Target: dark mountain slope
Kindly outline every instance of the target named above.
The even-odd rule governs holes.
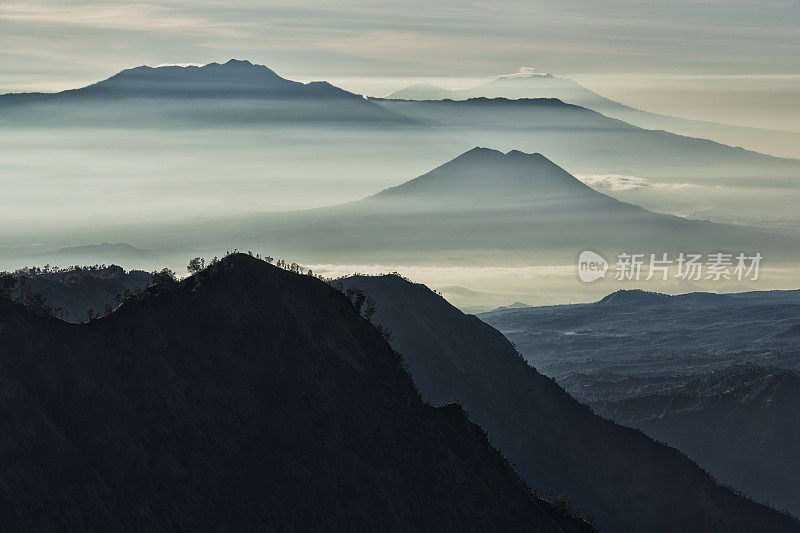
[[[172,287],[152,287],[107,317],[81,325],[32,316],[7,299],[0,303],[0,498],[0,521],[6,529],[25,530],[386,530],[532,530],[585,529],[585,523],[569,519],[529,494],[504,458],[490,447],[481,429],[469,422],[460,407],[431,408],[420,399],[397,357],[373,326],[359,316],[346,298],[315,278],[288,273],[247,256],[235,255]]]
[[[659,444],[637,431],[619,426],[597,416],[569,396],[557,384],[528,365],[501,333],[472,316],[463,314],[426,287],[410,283],[397,276],[357,277],[343,279],[344,285],[359,287],[376,301],[375,321],[389,328],[393,336],[393,346],[404,354],[409,368],[424,397],[431,402],[459,400],[471,416],[488,430],[490,438],[516,464],[518,471],[541,493],[567,493],[588,516],[594,516],[601,530],[616,531],[800,531],[797,521],[746,499],[721,486],[677,450]]]
[[[800,448],[800,416],[796,407],[800,404],[800,376],[791,370],[745,365],[738,365],[722,371],[694,378],[686,378],[684,382],[653,394],[635,395],[615,400],[593,402],[592,406],[601,414],[627,426],[639,428],[651,436],[683,450],[722,481],[758,499],[800,515],[800,457],[797,452]]]

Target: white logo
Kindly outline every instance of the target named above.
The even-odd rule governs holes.
[[[592,251],[587,250],[580,253],[578,260],[578,274],[581,281],[588,283],[593,282],[599,279],[604,278],[609,266],[607,261],[600,255]]]

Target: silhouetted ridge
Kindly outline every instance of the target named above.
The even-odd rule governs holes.
[[[0,298],[0,397],[5,415],[0,420],[0,522],[8,530],[296,530],[442,530],[583,531],[589,527],[531,495],[509,465],[459,407],[433,408],[423,402],[380,332],[359,314],[346,297],[318,279],[288,272],[242,254],[231,256],[182,281],[161,280],[106,317],[79,325],[29,314],[17,303]]]
[[[392,345],[402,353],[423,397],[430,402],[458,401],[489,435],[539,494],[567,494],[586,516],[593,517],[602,531],[800,531],[800,524],[793,518],[755,503],[720,485],[678,450],[659,444],[638,431],[619,426],[601,418],[569,396],[557,383],[528,365],[512,344],[498,331],[473,316],[464,314],[425,286],[409,282],[396,275],[379,276],[355,276],[341,280],[345,287],[359,287],[376,302],[374,320],[392,331]]]

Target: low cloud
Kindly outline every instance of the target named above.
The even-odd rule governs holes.
[[[525,78],[537,76],[544,76],[547,74],[537,73],[534,66],[520,66],[518,72],[510,74],[506,74],[498,76],[500,78]]]
[[[693,189],[699,186],[689,183],[653,182],[643,177],[612,174],[602,174],[598,175],[586,174],[575,175],[579,180],[593,188],[612,192],[629,191],[640,189],[683,190]]]

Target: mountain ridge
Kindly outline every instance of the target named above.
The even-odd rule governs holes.
[[[800,133],[794,132],[725,124],[710,121],[684,118],[637,109],[603,96],[571,79],[547,74],[528,76],[500,76],[486,83],[466,89],[452,90],[429,84],[418,84],[404,88],[387,95],[386,99],[431,100],[443,100],[447,99],[462,100],[478,97],[496,98],[501,97],[516,99],[525,98],[558,98],[564,101],[594,110],[610,117],[620,119],[637,126],[653,130],[663,130],[695,137],[710,138],[730,146],[743,146],[756,151],[782,157],[799,158],[800,154],[793,147],[800,139]]]
[[[396,353],[342,294],[315,278],[287,272],[242,254],[235,254],[178,283],[165,279],[141,292],[108,316],[79,325],[29,314],[19,304],[0,298],[0,400],[11,415],[0,420],[0,462],[4,471],[0,518],[11,529],[193,530],[312,529],[409,529],[477,530],[495,527],[511,530],[586,531],[589,525],[534,497],[459,406],[432,408],[421,400]]]
[[[509,457],[532,486],[544,494],[565,492],[587,516],[594,516],[600,529],[611,531],[700,531],[707,530],[746,531],[753,527],[785,527],[787,531],[800,531],[800,522],[743,498],[716,482],[678,450],[657,443],[637,430],[617,425],[594,414],[591,410],[567,394],[559,385],[527,364],[511,343],[500,332],[471,315],[465,315],[427,287],[406,280],[397,275],[355,276],[339,279],[345,288],[358,287],[375,302],[374,320],[392,331],[392,345],[405,356],[407,365],[424,398],[432,402],[459,401]],[[767,525],[750,513],[772,515],[780,524]]]

